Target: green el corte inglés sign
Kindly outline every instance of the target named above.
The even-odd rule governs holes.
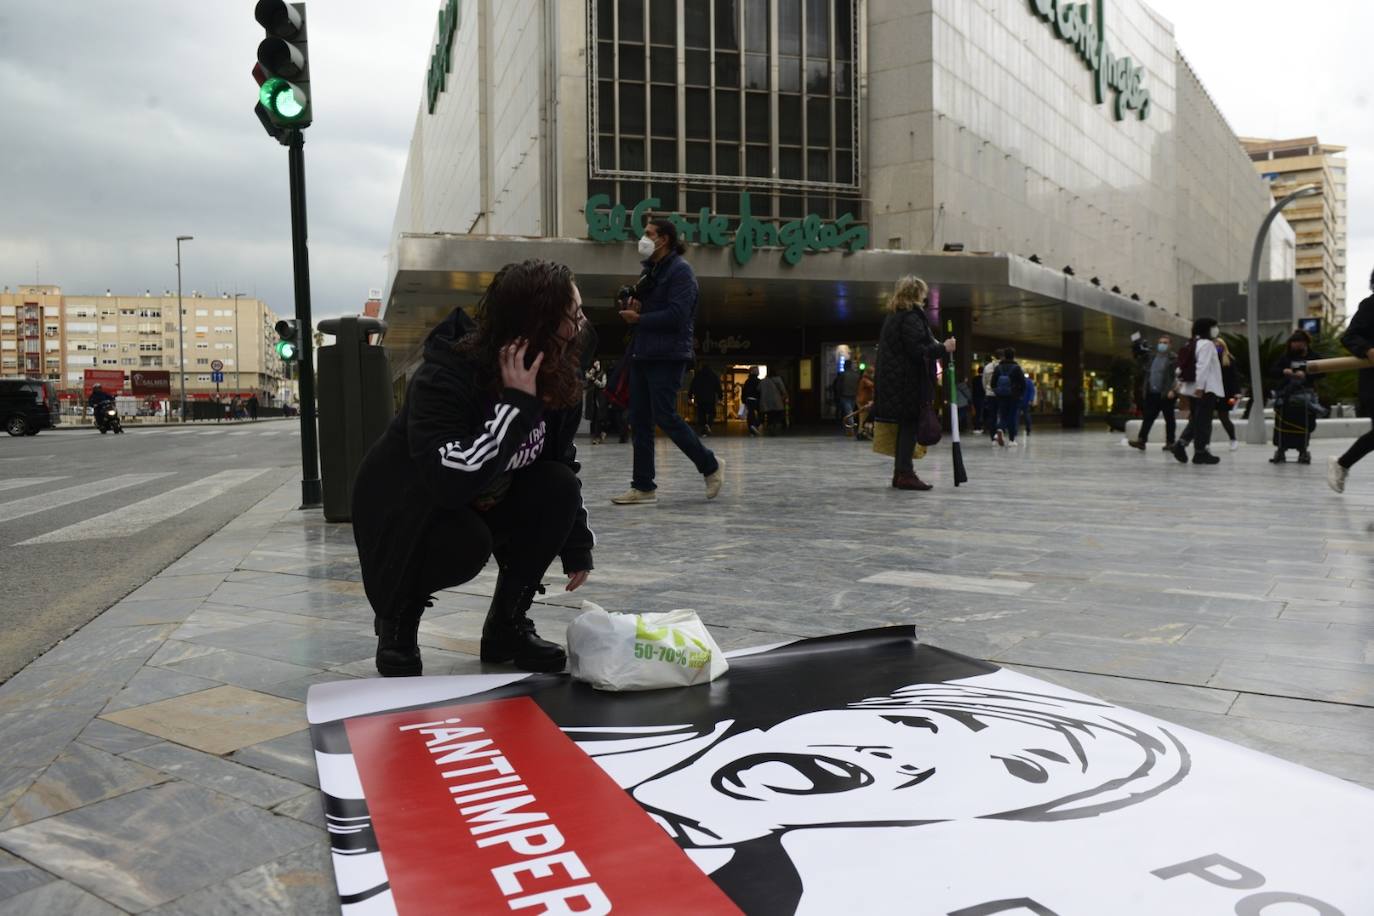
[[[438,15],[438,35],[435,48],[432,54],[427,76],[427,91],[428,113],[433,114],[439,95],[446,87],[447,77],[452,65],[452,46],[454,36],[460,23],[460,0],[446,0]]]
[[[1150,93],[1143,85],[1144,67],[1137,67],[1130,57],[1116,58],[1107,43],[1104,22],[1105,0],[1095,0],[1095,16],[1090,16],[1089,4],[1068,2],[1064,0],[1029,0],[1032,13],[1050,23],[1059,37],[1076,48],[1079,55],[1095,76],[1095,97],[1098,104],[1106,102],[1109,89],[1115,92],[1114,113],[1116,120],[1124,120],[1127,111],[1135,111],[1139,120],[1147,119],[1151,106]]]
[[[845,213],[833,221],[827,221],[815,214],[780,224],[752,216],[749,192],[741,192],[740,218],[732,231],[729,218],[713,214],[708,208],[702,208],[694,220],[675,213],[666,216],[675,224],[683,241],[717,247],[732,247],[735,259],[741,266],[749,262],[759,247],[781,247],[784,261],[792,265],[799,263],[806,252],[839,249],[855,252],[865,249],[869,242],[869,227],[855,223],[853,214]],[[613,205],[606,194],[591,196],[585,207],[588,236],[591,240],[604,243],[637,239],[644,231],[646,220],[661,204],[657,198],[642,199],[629,211],[622,203]]]

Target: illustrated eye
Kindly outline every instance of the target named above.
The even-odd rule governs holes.
[[[929,730],[933,733],[938,733],[939,730],[936,724],[927,718],[914,716],[883,715],[882,718],[889,723],[900,725],[913,728],[924,728]]]
[[[1034,762],[1018,758],[994,757],[1000,760],[1010,775],[1031,783],[1042,784],[1048,781],[1048,774],[1044,769]]]

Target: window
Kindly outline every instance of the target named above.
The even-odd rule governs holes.
[[[210,361],[209,358],[196,358],[196,365],[208,365]]]
[[[199,309],[195,310],[195,317],[207,317],[209,314],[209,310],[205,309]]]
[[[587,57],[590,144],[589,195],[601,193],[628,207],[651,193],[664,209],[709,207],[724,215],[734,215],[742,187],[771,211],[815,201],[825,203],[820,212],[852,212],[858,220],[859,164],[862,160],[858,124],[856,1],[850,0],[598,0],[586,6],[597,49]]]

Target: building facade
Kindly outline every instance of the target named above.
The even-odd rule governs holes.
[[[607,357],[624,343],[611,303],[616,288],[639,273],[633,246],[647,213],[671,214],[690,241],[701,290],[697,327],[702,356],[731,363],[765,362],[788,375],[802,415],[826,416],[836,354],[872,347],[891,285],[903,273],[918,273],[932,283],[941,316],[961,339],[960,371],[995,346],[1013,345],[1046,368],[1042,384],[1071,423],[1095,405],[1092,380],[1128,351],[1131,331],[1186,333],[1196,285],[1244,279],[1255,231],[1271,204],[1268,188],[1174,42],[1172,26],[1137,0],[1074,4],[1043,0],[477,0],[444,5],[396,210],[384,303],[393,367],[413,367],[424,332],[454,306],[471,304],[502,262],[545,256],[573,265]],[[1273,229],[1266,278],[1282,270],[1293,232],[1281,219]]]
[[[94,295],[64,295],[58,286],[20,286],[16,291],[0,293],[0,375],[41,378],[53,383],[62,397],[70,401],[82,396],[86,370],[120,371],[128,383],[136,370],[170,371],[172,398],[179,396],[181,381],[177,373],[184,367],[187,398],[193,400],[256,394],[266,404],[280,403],[289,390],[274,348],[276,315],[259,299],[242,296],[205,297],[195,291],[182,299],[185,342],[184,357],[181,351],[176,295],[146,293],[140,296]],[[223,381],[217,384],[212,377],[212,362],[223,362]]]
[[[1347,159],[1342,155],[1346,147],[1321,143],[1316,136],[1284,140],[1247,138],[1242,141],[1257,171],[1270,185],[1274,198],[1279,199],[1306,185],[1313,185],[1321,189],[1322,195],[1297,200],[1284,211],[1296,237],[1296,276],[1308,292],[1308,316],[1322,318],[1333,327],[1344,326],[1346,319],[1347,248]]]

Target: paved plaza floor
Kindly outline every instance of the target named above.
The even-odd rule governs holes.
[[[970,484],[954,490],[944,443],[916,467],[937,489],[915,494],[890,489],[890,461],[839,435],[709,440],[727,465],[721,498],[706,503],[701,479],[669,442],[659,442],[659,505],[613,508],[608,499],[629,485],[630,449],[613,443],[584,449],[584,492],[599,541],[593,578],[575,597],[553,588],[534,615],[544,635],[559,639],[584,598],[614,610],[697,609],[726,649],[890,624],[914,623],[926,642],[997,662],[1374,788],[1374,463],[1356,468],[1342,497],[1326,488],[1323,465],[1346,443],[1319,439],[1313,466],[1270,465],[1268,448],[1244,447],[1213,467],[1181,466],[1155,446],[1143,454],[1122,446],[1119,434],[1041,432],[1017,449],[997,449],[979,437],[964,444]],[[350,528],[283,507],[299,492],[294,483],[246,513],[0,688],[0,914],[157,914],[325,913],[337,910],[303,701],[310,684],[373,674],[372,616],[362,594]],[[478,636],[494,574],[439,595],[421,630],[427,674],[478,673]]]

